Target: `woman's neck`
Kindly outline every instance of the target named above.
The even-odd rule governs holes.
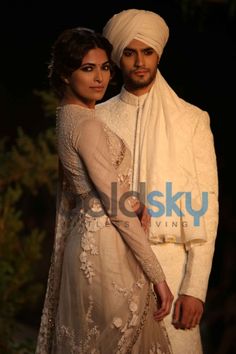
[[[60,105],[72,104],[82,106],[80,107],[91,109],[95,109],[95,103],[97,102],[88,102],[86,103],[80,100],[73,98],[63,97],[60,102]]]

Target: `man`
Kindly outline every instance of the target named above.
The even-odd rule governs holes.
[[[202,353],[199,325],[203,310],[211,268],[218,221],[218,194],[216,162],[213,138],[210,128],[209,117],[207,113],[179,98],[167,83],[158,69],[158,64],[169,35],[169,30],[164,20],[158,15],[149,11],[130,9],[115,15],[106,23],[103,33],[113,45],[113,59],[123,73],[124,85],[119,95],[97,106],[99,117],[116,133],[121,137],[131,150],[133,162],[132,190],[141,194],[145,193],[151,219],[148,236],[154,251],[163,268],[175,300],[172,314],[165,319],[167,329],[174,354],[198,354]]]

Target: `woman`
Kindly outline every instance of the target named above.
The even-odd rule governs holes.
[[[102,354],[123,353],[171,353],[168,339],[161,319],[169,313],[173,297],[167,285],[161,268],[147,241],[139,219],[134,212],[135,206],[132,198],[127,198],[124,193],[128,191],[131,174],[130,165],[130,153],[125,144],[95,117],[95,103],[103,97],[111,76],[111,45],[105,38],[88,29],[78,28],[64,31],[57,40],[53,48],[50,70],[51,83],[60,100],[60,105],[57,111],[57,128],[60,180],[56,225],[56,237],[45,302],[36,352],[41,354],[98,353]],[[161,300],[158,309],[152,288]]]

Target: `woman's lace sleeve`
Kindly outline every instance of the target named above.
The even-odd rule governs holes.
[[[151,282],[157,283],[165,279],[162,269],[156,257],[151,248],[144,231],[141,226],[140,222],[133,210],[129,202],[128,190],[118,183],[118,177],[115,169],[112,164],[103,124],[97,120],[88,120],[80,124],[80,133],[76,148],[85,165],[91,179],[100,196],[102,204],[112,223],[116,227],[126,243],[129,246],[144,272]]]

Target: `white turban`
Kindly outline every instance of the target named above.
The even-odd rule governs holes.
[[[160,58],[169,36],[169,30],[167,25],[163,19],[156,13],[149,11],[133,9],[128,9],[116,14],[108,21],[103,30],[103,34],[110,42],[113,46],[113,50],[112,57],[115,63],[119,66],[121,57],[124,49],[133,39],[138,39],[154,49]]]

